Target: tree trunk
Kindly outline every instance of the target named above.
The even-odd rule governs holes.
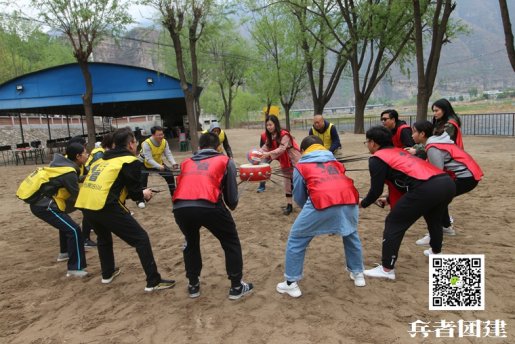
[[[364,115],[366,104],[366,100],[365,100],[363,95],[358,92],[355,92],[355,116],[354,133],[357,134],[363,134],[364,132]]]
[[[289,132],[291,130],[290,119],[290,112],[291,104],[282,104],[285,112],[285,118],[286,128]]]
[[[515,58],[514,37],[512,31],[512,27],[510,19],[509,14],[508,8],[506,0],[499,0],[499,2],[503,24],[505,39],[506,50],[507,50],[509,60],[512,67],[513,71],[515,71]]]
[[[419,121],[427,120],[427,109],[429,101],[430,95],[430,93],[428,96],[428,91],[425,85],[421,85],[418,87],[417,102],[417,113],[416,120]]]
[[[83,101],[84,111],[86,119],[86,124],[88,136],[87,145],[88,151],[91,151],[94,147],[96,139],[95,127],[92,107],[93,95],[93,90],[91,74],[90,74],[88,66],[87,61],[78,61],[80,68],[84,78],[85,84],[85,92],[82,97]]]
[[[225,123],[225,127],[226,129],[230,129],[230,111],[227,107],[224,111]]]
[[[323,100],[314,97],[313,99],[314,111],[313,115],[319,114],[323,114],[325,103]]]
[[[195,98],[191,91],[187,91],[183,93],[185,94],[186,106],[188,120],[189,126],[189,132],[191,141],[190,141],[192,152],[198,151],[198,140],[197,127],[198,123],[195,108]]]

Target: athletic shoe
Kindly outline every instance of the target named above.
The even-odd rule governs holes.
[[[109,284],[121,273],[121,269],[117,267],[116,267],[110,277],[105,279],[103,278],[101,279],[101,283],[105,284]]]
[[[424,237],[416,241],[416,245],[423,246],[428,246],[430,243],[430,235],[428,234],[427,233]]]
[[[443,227],[443,234],[450,235],[448,236],[452,236],[456,235],[456,233],[454,229],[452,224],[448,227]]]
[[[265,190],[265,187],[263,187],[259,186],[257,189],[257,193],[260,193],[265,192],[266,188]]]
[[[362,272],[359,272],[355,273],[351,272],[350,274],[350,278],[353,280],[356,287],[362,287],[366,286],[364,275]]]
[[[57,262],[61,262],[66,261],[70,258],[69,257],[68,253],[59,253],[57,258]]]
[[[147,284],[147,285],[144,290],[146,292],[150,292],[164,289],[173,288],[175,285],[175,281],[173,280],[169,280],[161,279],[161,281],[155,285],[154,286]]]
[[[278,283],[276,287],[276,291],[282,294],[286,293],[292,297],[296,298],[301,297],[302,293],[297,283],[298,282],[294,282],[289,285],[288,286],[287,281],[283,281],[285,282]]]
[[[82,278],[87,276],[88,274],[88,272],[84,270],[68,270],[66,276],[67,277],[77,277]]]
[[[429,249],[423,251],[423,252],[426,257],[429,257],[430,255],[441,254],[439,253],[433,253],[432,249],[431,248]]]
[[[384,270],[382,265],[378,265],[378,266],[372,269],[366,270],[363,271],[364,275],[369,277],[384,278],[395,280],[395,270],[393,269],[387,272]]]
[[[96,242],[95,242],[90,239],[85,239],[84,241],[84,245],[85,249],[88,249],[93,248],[97,246]]]
[[[189,297],[192,298],[196,298],[200,296],[200,282],[199,282],[195,285],[188,285],[188,289]]]
[[[283,209],[283,213],[284,215],[288,215],[292,213],[292,204],[288,204],[286,207],[286,208]]]
[[[239,299],[245,295],[250,293],[253,289],[253,284],[251,283],[246,283],[242,281],[241,280],[241,285],[238,287],[234,288],[230,288],[229,293],[229,299],[231,300],[235,300]]]

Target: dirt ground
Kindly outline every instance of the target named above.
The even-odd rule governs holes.
[[[134,249],[115,237],[115,258],[123,273],[110,285],[102,285],[97,250],[87,252],[89,277],[82,279],[65,278],[67,264],[55,262],[58,251],[58,231],[33,216],[27,205],[15,197],[15,191],[22,179],[34,169],[34,165],[1,167],[0,255],[0,342],[5,343],[281,343],[514,343],[515,319],[514,211],[515,159],[513,151],[505,149],[515,144],[514,138],[484,137],[465,137],[465,147],[483,167],[485,178],[474,191],[453,201],[450,211],[455,220],[456,236],[444,238],[444,253],[467,254],[484,254],[486,265],[486,307],[484,311],[428,311],[428,261],[415,241],[425,234],[424,223],[418,222],[405,234],[396,268],[397,280],[389,281],[368,278],[366,288],[356,288],[346,273],[341,238],[336,236],[315,237],[308,250],[305,263],[305,277],[300,283],[304,295],[298,299],[276,293],[275,285],[283,279],[284,251],[289,230],[300,209],[296,206],[291,216],[283,216],[281,209],[285,204],[281,177],[273,176],[264,193],[258,194],[254,183],[240,184],[240,204],[233,213],[242,243],[244,262],[244,279],[255,284],[255,292],[239,301],[230,301],[227,297],[229,285],[225,272],[223,252],[215,237],[202,229],[201,247],[203,256],[202,295],[197,299],[188,299],[182,253],[183,237],[174,221],[169,197],[165,192],[157,194],[144,210],[129,202],[135,217],[149,233],[158,267],[163,277],[177,279],[176,288],[152,293],[144,293],[145,277]],[[410,323],[419,320],[434,323],[441,320],[454,321],[492,320],[504,320],[508,338],[441,339],[432,334],[425,338],[411,338],[408,332]],[[363,244],[365,265],[368,269],[380,260],[383,223],[388,210],[373,206],[360,211],[359,233]],[[235,129],[227,131],[238,165],[246,162],[245,153],[259,142],[260,130]],[[362,196],[368,191],[369,178],[366,159],[345,165]],[[364,136],[345,133],[341,137],[345,156],[365,153]],[[165,188],[163,179],[151,175],[149,185]],[[189,154],[174,152],[176,159],[181,162]],[[305,132],[293,132],[299,142],[305,136]],[[74,212],[74,218],[81,220],[81,212]]]

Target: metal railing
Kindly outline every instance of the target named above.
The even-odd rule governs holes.
[[[472,135],[511,136],[515,136],[515,113],[510,113],[471,114],[460,115],[461,122],[461,130],[464,135]],[[327,118],[330,122],[334,124],[340,132],[354,132],[354,117],[350,117],[331,118]],[[296,119],[291,121],[291,130],[303,130],[308,131],[312,126],[312,119]],[[364,122],[365,131],[373,126],[381,125],[379,116],[365,117]],[[405,121],[410,127],[416,120],[416,115],[409,116],[399,116],[400,119]]]

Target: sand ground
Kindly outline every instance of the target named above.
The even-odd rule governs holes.
[[[254,182],[240,185],[241,199],[238,208],[233,212],[242,244],[244,260],[244,279],[255,283],[255,293],[237,302],[227,300],[229,283],[225,273],[223,252],[217,240],[206,230],[202,230],[201,246],[203,255],[202,294],[199,299],[188,299],[181,247],[183,238],[173,218],[170,199],[165,192],[156,195],[146,209],[139,209],[131,203],[137,219],[149,233],[159,269],[163,277],[177,279],[176,288],[153,293],[144,293],[145,278],[134,249],[115,237],[115,258],[123,273],[110,285],[100,284],[100,268],[96,250],[87,253],[89,277],[81,280],[65,278],[66,264],[55,262],[58,251],[57,231],[33,216],[26,205],[15,197],[16,188],[23,178],[34,169],[34,165],[1,167],[0,255],[0,343],[235,343],[445,343],[515,343],[514,192],[515,153],[505,150],[515,143],[513,138],[485,137],[465,137],[465,147],[481,165],[485,173],[484,179],[474,191],[453,201],[451,212],[455,219],[456,237],[444,237],[444,253],[469,254],[484,254],[486,262],[486,307],[484,311],[428,311],[428,260],[422,253],[424,248],[415,245],[415,241],[425,233],[424,224],[418,221],[406,234],[399,255],[396,281],[368,279],[366,288],[356,288],[345,271],[341,238],[334,235],[314,238],[306,255],[305,278],[299,283],[304,294],[299,300],[278,294],[274,286],[283,279],[284,250],[289,230],[300,209],[296,207],[290,216],[282,216],[281,207],[285,204],[281,177],[274,176],[265,193],[257,194]],[[427,339],[409,337],[409,323],[419,320],[433,323],[441,320],[460,321],[501,319],[506,322],[507,338],[439,339],[433,333]],[[379,261],[384,218],[388,210],[373,206],[361,211],[359,228],[366,268]],[[227,130],[237,163],[246,163],[245,153],[258,143],[260,130]],[[369,184],[367,161],[347,163],[348,172],[362,195],[367,192]],[[341,137],[345,156],[365,153],[364,136],[346,133]],[[162,178],[153,175],[148,185],[165,187]],[[176,152],[175,156],[179,162],[189,154]],[[293,132],[300,143],[305,132]],[[77,211],[73,216],[79,221],[82,215]]]

